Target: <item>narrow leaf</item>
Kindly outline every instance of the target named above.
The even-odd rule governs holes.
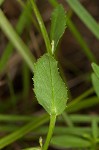
[[[92,67],[97,77],[99,78],[99,67],[96,63],[92,63]]]
[[[10,134],[5,136],[6,137],[1,138],[0,141],[0,149],[2,149],[10,144],[23,137],[25,136],[23,135],[25,135],[39,127],[43,124],[47,122],[49,120],[48,115],[42,115],[42,117],[38,117],[38,118],[25,125],[19,129],[18,129]]]
[[[52,14],[51,21],[51,32],[50,30],[51,37],[52,49],[52,53],[54,53],[56,49],[57,45],[59,41],[59,40],[63,34],[65,30],[66,26],[66,14],[64,9],[62,5],[58,5],[55,9]]]
[[[92,83],[95,91],[98,97],[99,97],[99,79],[96,75],[95,73],[92,73],[91,77],[92,79]]]
[[[21,15],[20,16],[16,25],[16,30],[19,35],[21,35],[25,27],[28,26],[29,27],[30,22],[31,24],[31,20],[28,14],[29,13],[31,13],[31,10],[29,6],[29,0],[26,4],[24,9],[23,10]],[[0,60],[0,72],[1,72],[6,68],[7,62],[11,56],[13,52],[14,47],[15,46],[11,44],[13,43],[9,42],[4,50],[4,51]],[[27,23],[26,16],[28,18],[28,22]]]
[[[57,62],[51,55],[47,54],[45,54],[39,59],[35,65],[34,74],[34,91],[36,95],[38,101],[45,109],[50,115],[58,115],[62,113],[66,107],[67,95],[67,91],[66,87],[59,74],[57,66]]]
[[[92,134],[95,141],[97,140],[99,134],[98,131],[98,124],[95,117],[93,115],[92,124]]]
[[[95,20],[90,14],[83,6],[80,2],[79,0],[65,0],[70,6],[73,10],[83,22],[91,31],[96,37],[98,40],[99,38],[99,26],[97,22]]]
[[[90,147],[90,142],[86,140],[85,140],[82,138],[71,135],[63,135],[59,136],[54,136],[51,141],[51,145],[55,146],[53,147],[64,148],[85,148]]]
[[[16,49],[24,59],[31,70],[32,72],[33,70],[35,59],[31,52],[30,51],[27,46],[18,35],[15,31],[14,29],[6,17],[1,9],[0,10],[0,28],[5,34],[12,43]]]

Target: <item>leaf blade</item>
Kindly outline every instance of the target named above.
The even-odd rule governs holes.
[[[34,79],[34,91],[36,95],[38,101],[40,105],[42,105],[45,109],[50,115],[58,115],[62,113],[66,107],[67,95],[67,91],[65,85],[62,80],[59,74],[57,66],[57,62],[53,57],[48,54],[45,54],[38,60],[35,66],[34,76],[33,81]]]
[[[92,66],[93,70],[98,78],[99,78],[99,67],[96,63],[92,63]]]
[[[54,47],[52,51],[52,53],[54,53],[58,44],[59,40],[62,36],[65,30],[66,26],[66,16],[65,11],[62,5],[58,5],[55,9],[52,14],[51,21],[51,26],[50,35],[51,39],[52,47]],[[61,21],[61,25],[60,23]]]
[[[70,6],[73,10],[83,22],[90,30],[95,36],[98,40],[99,38],[99,33],[98,35],[99,31],[99,26],[97,22],[95,20],[90,14],[83,6],[80,2],[79,0],[65,0]]]
[[[99,79],[95,73],[92,73],[91,77],[93,86],[96,93],[99,98]]]

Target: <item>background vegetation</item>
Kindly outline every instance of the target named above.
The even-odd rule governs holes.
[[[50,48],[47,42],[46,44],[46,37],[44,40],[44,35],[42,36],[38,23],[29,1],[13,0],[0,0],[0,149],[9,150],[17,150],[24,149],[30,147],[38,146],[42,136],[44,142],[48,129],[49,117],[39,104],[38,104],[32,89],[33,89],[33,84],[32,80],[34,69],[34,64],[38,58],[46,52],[46,47]],[[63,78],[68,88],[68,97],[69,97],[66,110],[62,115],[58,117],[53,137],[49,149],[86,149],[99,150],[99,128],[98,126],[99,122],[98,111],[99,99],[96,95],[93,87],[91,81],[91,74],[92,72],[91,63],[94,62],[98,63],[99,57],[99,27],[98,23],[99,15],[99,0],[56,0],[37,0],[36,3],[44,22],[49,34],[51,14],[54,8],[60,3],[64,6],[67,15],[66,19],[67,27],[65,32],[60,42],[57,50],[55,54],[56,59],[59,61],[59,66],[62,78]]]

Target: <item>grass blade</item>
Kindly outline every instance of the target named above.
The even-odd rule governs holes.
[[[98,24],[94,19],[89,13],[80,3],[78,0],[65,0],[70,6],[73,10],[84,23],[91,31],[96,37],[98,40],[99,38],[99,25]]]
[[[27,122],[33,120],[35,120],[37,118],[33,116],[26,116],[12,115],[8,115],[0,114],[0,122],[18,122],[16,121],[20,122],[19,121],[23,122]]]
[[[51,16],[51,24],[50,35],[52,47],[52,51],[53,55],[56,49],[60,39],[65,31],[66,25],[66,14],[64,9],[62,5],[58,5],[54,10]],[[60,23],[61,21],[61,25]]]
[[[94,117],[97,123],[98,121],[99,123],[99,117],[95,115],[88,115],[84,114],[86,115],[76,114],[72,114],[74,115],[70,115],[70,119],[75,123],[91,123],[93,119]]]
[[[25,4],[27,5],[25,6],[23,11],[20,17],[16,26],[16,30],[19,35],[21,35],[23,31],[24,28],[26,28],[24,27],[28,25],[28,27],[31,21],[31,18],[29,17],[28,16],[27,11],[28,13],[31,12],[31,9],[29,9],[30,7],[29,6],[29,2]],[[3,54],[0,61],[0,72],[1,72],[5,69],[7,62],[11,55],[13,51],[14,46],[13,46],[11,42],[10,41],[7,45]],[[28,17],[28,22],[27,23],[26,17]]]
[[[98,79],[99,79],[99,67],[96,63],[92,63],[92,68]]]
[[[71,20],[72,19],[68,18],[67,23],[68,26],[70,30],[78,42],[79,44],[82,48],[82,50],[89,60],[92,62],[92,61],[97,62],[97,61],[94,55],[91,51],[87,44],[84,40],[77,28]]]
[[[94,72],[93,74],[92,72],[91,77],[93,86],[96,93],[99,98],[99,79]]]
[[[67,107],[67,112],[70,113],[76,112],[80,110],[89,108],[94,106],[98,104],[99,102],[99,98],[95,97],[93,97],[91,98],[85,99],[80,102],[79,102],[72,106],[71,107]]]
[[[92,124],[92,134],[95,141],[95,143],[97,139],[99,134],[97,133],[99,133],[98,130],[98,124],[94,116],[93,115]]]
[[[0,140],[0,149],[1,149],[12,143],[17,140],[21,138],[28,133],[34,130],[40,126],[48,121],[49,119],[48,115],[42,115],[42,117],[38,118],[34,121],[33,121],[21,128],[7,136],[1,139]]]
[[[13,28],[5,16],[2,10],[0,8],[0,27],[6,35],[8,38],[13,44],[24,59],[28,65],[32,72],[34,68],[34,66],[35,59],[28,48],[21,39],[18,35],[14,30]]]

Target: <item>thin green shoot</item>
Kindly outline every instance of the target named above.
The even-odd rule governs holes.
[[[46,140],[43,147],[43,150],[47,150],[49,145],[50,141],[51,140],[54,129],[56,120],[56,115],[51,115],[50,118],[50,123],[48,132]]]
[[[43,36],[47,50],[48,53],[52,55],[51,45],[50,42],[46,29],[43,21],[39,11],[34,1],[35,0],[30,0],[32,5],[32,7],[36,16],[38,22]]]

